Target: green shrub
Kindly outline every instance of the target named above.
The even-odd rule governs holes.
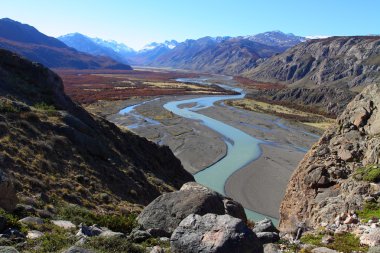
[[[81,223],[83,223],[87,225],[91,225],[95,224],[106,227],[114,231],[126,233],[130,233],[135,226],[137,225],[136,220],[136,214],[129,214],[128,216],[124,215],[106,214],[98,214],[82,207],[74,205],[68,205],[60,208],[58,213],[60,218],[69,220],[74,223],[78,225]]]
[[[96,252],[103,253],[118,253],[122,252],[135,253],[142,253],[146,251],[143,248],[133,244],[125,238],[113,237],[108,238],[104,237],[99,237],[95,238],[93,237],[87,239],[84,245],[85,248],[90,248],[96,250]]]
[[[323,235],[321,234],[307,234],[303,236],[302,236],[300,240],[301,242],[305,244],[309,244],[317,246],[322,246],[321,240],[322,240]]]
[[[373,164],[360,168],[357,169],[354,174],[354,178],[358,180],[362,180],[370,182],[379,182],[380,180],[380,165],[378,164]]]
[[[13,105],[10,101],[2,100],[0,100],[0,112],[7,113],[17,113],[21,111]]]
[[[60,252],[64,249],[73,245],[77,240],[78,239],[74,236],[59,232],[55,231],[54,232],[46,234],[39,238],[34,240],[28,240],[26,244],[27,245],[23,245],[23,249],[25,250],[29,249],[31,250],[27,252],[39,253],[43,253]]]
[[[52,112],[56,111],[56,108],[52,105],[48,105],[48,104],[44,102],[40,102],[40,103],[33,104],[35,105],[33,106],[35,109],[45,111]]]
[[[365,219],[363,220],[367,221],[373,218],[380,218],[380,206],[378,203],[372,202],[367,202],[366,204],[365,202],[363,209],[358,211],[357,212],[358,215],[360,219]]]
[[[334,235],[334,242],[329,245],[329,248],[333,249],[337,251],[346,253],[357,252],[367,252],[368,248],[368,247],[360,245],[360,239],[354,235],[349,233],[345,233],[345,234]]]
[[[0,215],[4,217],[5,217],[6,221],[6,228],[14,228],[20,230],[24,230],[24,226],[19,222],[17,221],[21,218],[9,213],[8,213],[2,209],[0,209]]]

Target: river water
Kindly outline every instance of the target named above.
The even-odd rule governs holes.
[[[222,135],[227,146],[227,154],[221,159],[212,165],[195,174],[194,176],[197,182],[206,186],[220,193],[225,195],[225,184],[229,177],[236,171],[242,168],[254,160],[260,157],[261,151],[259,144],[264,142],[251,136],[242,131],[224,123],[196,112],[198,111],[213,106],[215,102],[225,100],[240,99],[244,98],[245,94],[242,89],[237,88],[222,84],[217,84],[225,89],[235,91],[241,94],[235,95],[205,96],[197,98],[169,102],[164,105],[164,108],[182,117],[199,121],[206,126]],[[265,218],[265,216],[248,209],[245,209],[248,218],[256,221]],[[204,84],[208,84],[207,79],[176,79],[180,82],[188,82]],[[121,114],[130,113],[137,105],[133,105],[120,111]],[[279,222],[272,218],[275,223]],[[185,107],[180,105],[186,105]]]

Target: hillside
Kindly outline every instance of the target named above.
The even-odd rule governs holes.
[[[38,62],[52,68],[65,68],[88,69],[96,69],[100,68],[115,69],[120,69],[127,70],[132,68],[128,65],[120,63],[107,57],[98,57],[76,51],[75,49],[69,47],[60,41],[52,37],[46,36],[33,27],[7,18],[0,19],[0,48],[1,48],[15,52],[23,56],[32,61]]]
[[[350,88],[380,81],[379,71],[380,69],[380,37],[356,37],[332,37],[325,39],[309,40],[294,47],[281,54],[275,56],[264,62],[257,67],[244,73],[245,76],[257,81],[280,83],[306,85],[311,86],[329,84],[327,85],[339,87],[346,86]]]
[[[129,48],[123,44],[120,44],[115,42],[111,42],[103,40],[96,38],[91,38],[87,36],[83,35],[79,33],[74,33],[61,36],[56,39],[61,41],[70,47],[74,48],[79,51],[92,55],[99,56],[105,56],[111,58],[116,61],[126,64],[128,64],[127,58],[134,55],[135,53],[133,49]]]
[[[121,208],[134,209],[136,205],[145,205],[164,192],[172,191],[181,187],[183,183],[194,180],[192,176],[183,169],[180,162],[167,147],[157,145],[131,133],[121,130],[113,124],[95,116],[91,115],[65,95],[60,77],[48,69],[38,64],[31,63],[8,51],[0,50],[0,147],[1,175],[13,180],[19,199],[33,199],[40,202],[39,194],[46,194],[49,203],[60,201],[77,204],[91,209],[116,211]]]

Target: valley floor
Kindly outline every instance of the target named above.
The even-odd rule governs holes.
[[[293,123],[271,115],[249,111],[219,103],[212,107],[198,111],[205,115],[228,124],[256,138],[265,141],[261,146],[262,154],[259,158],[233,174],[226,183],[225,190],[227,195],[242,203],[244,207],[274,218],[279,218],[278,210],[289,178],[304,154],[317,139],[319,131],[314,128],[309,128],[303,124]],[[227,149],[222,137],[199,122],[183,118],[170,113],[162,107],[168,101],[186,99],[190,96],[182,96],[178,97],[166,96],[167,97],[142,99],[149,102],[136,107],[132,114],[122,115],[117,112],[129,105],[141,103],[140,99],[129,100],[122,102],[110,102],[104,101],[87,107],[90,111],[101,114],[111,121],[157,143],[167,145],[171,148],[173,152],[181,161],[186,170],[194,174],[222,158],[226,154]]]

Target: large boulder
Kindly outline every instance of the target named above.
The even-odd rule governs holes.
[[[207,214],[202,216],[195,214],[191,214],[182,221],[173,233],[170,240],[171,248],[171,252],[176,253],[229,253],[233,252],[246,253],[259,253],[264,251],[262,245],[256,236],[246,225],[242,220],[233,217],[229,215],[225,215]]]
[[[18,199],[16,195],[15,189],[14,189],[12,181],[4,175],[1,169],[0,170],[0,208],[1,208],[7,211],[13,211],[18,203]]]
[[[220,215],[227,214],[246,221],[246,218],[243,207],[237,202],[205,187],[196,183],[192,182],[184,185],[180,191],[173,192],[161,195],[148,205],[137,218],[139,224],[145,229],[154,229],[166,232],[169,236],[174,231],[181,221],[189,215],[192,214],[205,215],[203,214],[211,213]]]

